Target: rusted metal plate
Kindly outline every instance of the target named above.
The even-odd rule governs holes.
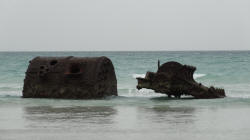
[[[177,62],[172,61],[170,62],[164,63],[163,65],[159,66],[158,71],[156,73],[152,72],[147,72],[146,77],[144,78],[137,78],[138,82],[137,89],[145,88],[149,89],[153,89],[155,92],[160,93],[167,94],[169,97],[174,96],[180,99],[181,95],[190,95],[194,97],[195,98],[221,98],[225,97],[225,93],[224,89],[222,89],[211,87],[209,88],[205,86],[200,83],[198,83],[193,79],[193,75],[196,68],[192,66],[184,65],[181,64]],[[158,64],[159,65],[159,61]]]
[[[106,57],[74,57],[71,56],[67,57],[37,57],[30,61],[30,63],[26,73],[26,76],[24,81],[23,96],[25,98],[66,98],[83,99],[102,98],[106,96],[117,95],[117,81],[114,68],[112,63],[110,59]]]

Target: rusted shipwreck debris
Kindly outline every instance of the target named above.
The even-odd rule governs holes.
[[[60,98],[83,99],[92,99],[101,98],[112,95],[117,95],[117,81],[113,65],[110,59],[106,57],[71,57],[36,57],[31,61],[27,70],[25,80],[24,79],[23,96],[25,98]]]
[[[137,78],[138,82],[137,89],[145,88],[149,89],[153,89],[155,92],[160,93],[167,94],[170,98],[172,95],[179,99],[182,95],[190,95],[194,97],[195,98],[201,98],[205,99],[210,98],[221,98],[225,97],[225,93],[224,89],[222,89],[211,87],[209,88],[205,86],[200,83],[198,83],[193,79],[193,75],[196,68],[192,66],[184,65],[181,64],[177,62],[171,61],[173,62],[168,62],[163,64],[160,66],[158,61],[158,70],[156,73],[152,72],[147,72],[145,78]]]

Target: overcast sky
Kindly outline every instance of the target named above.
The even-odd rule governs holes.
[[[0,51],[65,51],[69,50],[74,51],[93,51],[146,50],[237,50],[250,50],[250,0],[0,0]]]

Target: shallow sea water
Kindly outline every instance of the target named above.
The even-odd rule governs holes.
[[[0,73],[0,140],[10,139],[29,140],[46,140],[60,139],[64,140],[73,139],[91,139],[95,140],[102,139],[134,139],[138,140],[157,139],[164,139],[178,140],[182,139],[191,140],[197,139],[208,140],[214,139],[229,140],[246,140],[250,138],[250,64],[250,51],[232,52],[227,52],[0,52]],[[51,99],[25,99],[21,98],[23,81],[29,60],[36,56],[108,56],[113,62],[116,72],[118,83],[118,97],[110,97],[100,100],[73,100]],[[227,97],[222,99],[205,99],[197,100],[188,98],[186,99],[169,99],[163,94],[157,94],[150,90],[136,90],[136,81],[135,77],[142,76],[148,71],[156,71],[158,58],[163,62],[175,60],[185,64],[193,65],[197,67],[197,71],[194,76],[196,80],[206,85],[214,85],[225,89]]]

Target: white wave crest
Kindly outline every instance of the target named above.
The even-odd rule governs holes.
[[[233,94],[227,94],[227,97],[237,98],[248,99],[250,98],[250,94],[239,94],[241,95]]]
[[[130,97],[157,97],[166,96],[163,94],[158,94],[153,91],[154,90],[148,89],[142,89],[140,90],[132,88],[127,88],[129,89],[118,89],[119,93],[119,96]]]
[[[135,78],[145,78],[145,74],[133,74],[132,77]]]
[[[195,73],[193,76],[195,80],[196,79],[206,76],[206,74]],[[133,74],[132,77],[135,78],[145,78],[145,74]]]
[[[195,73],[193,76],[194,79],[196,79],[206,76],[206,74],[203,74]]]

